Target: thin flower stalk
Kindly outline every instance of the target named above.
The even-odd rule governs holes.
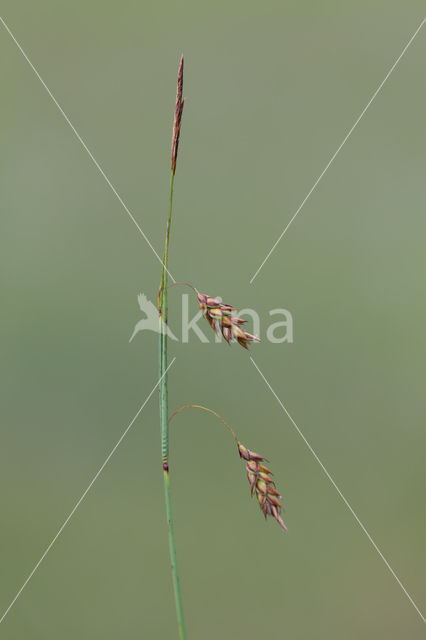
[[[184,100],[182,96],[183,86],[183,65],[184,61],[182,56],[179,64],[178,75],[176,104],[175,109],[172,139],[170,192],[169,203],[169,214],[167,223],[165,243],[162,264],[161,280],[158,298],[159,324],[159,356],[160,384],[159,388],[160,400],[160,412],[161,442],[163,469],[165,497],[171,567],[179,634],[180,640],[187,640],[184,622],[183,607],[178,574],[175,539],[171,505],[169,465],[168,461],[169,455],[169,430],[168,411],[167,340],[168,302],[167,294],[168,288],[168,256],[173,204],[173,190]]]

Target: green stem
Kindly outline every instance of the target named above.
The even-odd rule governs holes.
[[[178,626],[180,640],[187,640],[184,623],[182,600],[180,590],[176,556],[176,548],[171,506],[169,464],[169,430],[168,405],[167,348],[168,295],[167,290],[168,271],[167,273],[169,241],[172,216],[174,175],[172,171],[170,185],[170,192],[169,215],[167,225],[159,299],[159,314],[160,324],[159,347],[159,363],[161,383],[159,388],[160,396],[160,409],[161,441],[164,481],[166,511],[168,526],[169,549]]]

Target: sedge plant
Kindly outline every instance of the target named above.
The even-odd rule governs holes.
[[[176,169],[184,103],[183,92],[183,74],[184,60],[182,55],[179,65],[171,151],[171,168],[169,208],[162,265],[161,279],[158,297],[159,329],[159,365],[160,381],[159,385],[161,440],[161,446],[170,558],[178,627],[180,640],[186,640],[186,634],[176,555],[176,550],[170,490],[169,451],[169,428],[171,420],[185,409],[196,408],[213,414],[225,425],[235,440],[240,458],[244,459],[251,493],[256,499],[265,518],[271,515],[285,532],[286,527],[281,516],[282,506],[280,501],[281,497],[274,483],[271,472],[265,464],[265,458],[244,446],[238,439],[234,431],[218,413],[206,407],[195,404],[185,406],[178,409],[170,416],[168,406],[168,357],[167,353],[168,291],[170,287],[180,284],[189,286],[195,293],[202,313],[213,330],[221,333],[227,343],[236,342],[247,350],[250,342],[260,342],[259,338],[247,332],[243,327],[246,321],[235,314],[236,308],[223,302],[219,299],[199,292],[194,285],[187,283],[178,283],[168,284],[168,263],[173,204],[173,191]]]

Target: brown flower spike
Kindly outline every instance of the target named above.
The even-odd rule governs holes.
[[[241,326],[247,321],[231,314],[237,310],[235,308],[217,299],[204,294],[197,293],[197,295],[201,310],[212,328],[216,333],[220,330],[224,338],[229,344],[231,340],[235,340],[246,349],[248,349],[247,344],[254,341],[260,342],[259,338],[243,330]]]
[[[270,514],[279,524],[285,533],[287,529],[281,516],[282,505],[280,501],[281,496],[277,490],[271,476],[271,472],[267,467],[262,464],[265,460],[261,455],[251,451],[237,440],[237,444],[240,457],[246,460],[246,469],[251,491],[251,496],[255,493],[260,507],[266,519]]]
[[[177,90],[173,129],[171,156],[171,171],[173,176],[175,175],[180,133],[184,103],[183,94],[183,76],[184,58],[182,54],[180,61],[178,71]]]

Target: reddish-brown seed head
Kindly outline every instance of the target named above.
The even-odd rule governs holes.
[[[173,129],[171,156],[171,167],[172,175],[174,175],[176,170],[176,164],[178,152],[180,134],[184,102],[183,93],[183,76],[184,58],[182,54],[180,61],[178,71],[177,90]]]
[[[225,303],[219,299],[197,292],[197,295],[201,311],[206,318],[213,330],[217,333],[221,332],[225,340],[228,344],[232,341],[236,341],[247,350],[248,344],[255,341],[260,342],[259,338],[243,330],[240,325],[246,324],[246,320],[232,314],[236,311],[235,307]]]
[[[271,516],[275,519],[284,531],[287,530],[281,516],[282,505],[280,501],[281,497],[277,489],[273,480],[271,471],[261,463],[266,460],[260,455],[250,450],[244,445],[237,440],[237,444],[240,457],[246,461],[246,470],[249,483],[251,496],[255,495],[264,517]]]

